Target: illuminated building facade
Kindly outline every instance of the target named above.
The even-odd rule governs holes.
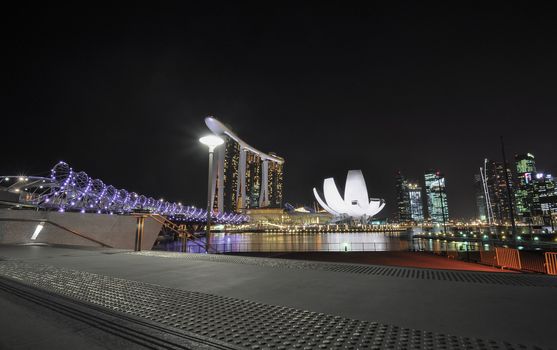
[[[536,172],[535,159],[534,155],[530,153],[520,154],[515,155],[516,169],[517,187],[515,191],[516,213],[519,219],[524,222],[530,223],[532,220],[533,212],[532,212],[534,200],[534,185],[533,181]]]
[[[411,221],[410,204],[410,200],[408,188],[408,182],[401,172],[399,171],[396,176],[395,181],[396,192],[397,208],[397,218],[398,222],[407,222]]]
[[[283,169],[284,159],[272,153],[266,154],[256,149],[243,141],[228,128],[214,118],[208,117],[204,119],[208,127],[213,133],[222,137],[225,141],[224,145],[215,149],[215,161],[213,165],[212,193],[214,197],[213,208],[216,212],[233,211],[239,212],[251,208],[278,208],[282,207],[283,175]]]
[[[513,207],[509,201],[509,197],[512,199],[513,197],[509,196],[505,177],[507,176],[512,191],[514,186],[512,179],[512,174],[511,169],[507,168],[506,171],[502,162],[490,161],[486,161],[486,180],[488,193],[490,200],[494,223],[510,223],[511,219],[511,207]]]
[[[447,223],[449,220],[449,215],[446,191],[445,176],[438,171],[432,171],[427,171],[424,176],[428,208],[428,217],[432,223],[443,224]]]
[[[238,187],[239,163],[240,149],[239,145],[232,139],[224,135],[225,143],[223,146],[224,152],[219,152],[218,157],[223,157],[222,162],[223,169],[222,176],[217,176],[217,185],[215,189],[215,204],[217,208],[220,207],[224,208],[224,211],[237,211],[238,193],[237,189]],[[223,192],[221,197],[219,194],[221,190]]]
[[[484,186],[482,182],[482,178],[480,174],[476,174],[474,177],[474,185],[476,205],[476,218],[483,222],[487,222],[488,220],[487,200],[485,191],[484,190]]]
[[[537,172],[534,154],[529,153],[515,155],[516,167],[516,176],[517,188],[515,192],[517,215],[522,222],[538,226],[555,226],[555,218],[557,215],[557,192],[555,184],[555,180],[551,174],[546,174],[542,172]]]
[[[268,173],[268,187],[269,207],[274,208],[281,208],[283,201],[283,171],[284,163],[272,162],[267,166],[269,166]],[[279,158],[276,154],[270,152],[269,154]]]
[[[533,180],[533,198],[531,211],[533,224],[538,225],[555,227],[555,218],[557,218],[557,190],[555,180],[551,174],[537,173],[536,174]]]
[[[424,220],[423,204],[422,197],[422,188],[416,183],[408,183],[408,189],[410,209],[410,217],[413,222],[423,222]]]
[[[262,162],[260,157],[256,154],[247,152],[246,157],[245,186],[245,194],[241,204],[239,204],[239,208],[260,208],[261,178]]]
[[[399,222],[423,222],[424,218],[421,192],[422,188],[416,183],[409,182],[400,171],[396,176],[396,185],[397,207],[397,218]]]

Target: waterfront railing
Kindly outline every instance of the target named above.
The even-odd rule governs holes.
[[[368,252],[391,251],[404,251],[413,249],[411,241],[393,241],[391,242],[326,242],[322,243],[308,242],[269,242],[259,243],[255,242],[211,243],[208,245],[209,253],[241,253],[254,252],[263,253],[286,252]],[[206,253],[205,246],[195,245],[176,241],[154,247],[155,250],[161,250],[192,253]]]

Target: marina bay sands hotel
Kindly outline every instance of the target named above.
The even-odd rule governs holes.
[[[282,208],[283,194],[283,171],[284,159],[271,152],[264,153],[246,143],[227,127],[219,121],[212,117],[206,117],[205,122],[210,131],[224,139],[225,143],[215,149],[213,167],[212,190],[214,198],[213,208],[219,212],[242,211],[246,209],[263,208]]]

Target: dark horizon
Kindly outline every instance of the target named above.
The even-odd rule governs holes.
[[[285,203],[313,204],[312,187],[320,187],[324,178],[333,176],[342,187],[348,169],[363,169],[370,196],[384,198],[388,204],[380,216],[390,216],[395,210],[395,175],[398,171],[423,185],[423,171],[434,167],[446,175],[450,218],[467,218],[475,216],[474,177],[485,158],[501,161],[500,135],[505,138],[508,165],[514,166],[514,153],[534,153],[538,169],[557,174],[556,142],[557,85],[557,39],[553,9],[520,5],[488,8],[442,7],[431,9],[413,3],[398,6],[376,5],[348,8],[295,8],[275,10],[231,8],[200,9],[179,5],[162,8],[56,8],[20,7],[9,10],[12,22],[4,24],[5,46],[3,113],[1,175],[45,173],[59,160],[117,187],[165,199],[203,206],[206,195],[207,151],[197,140],[208,132],[202,119],[210,114],[231,127],[243,139],[260,150],[285,157]]]

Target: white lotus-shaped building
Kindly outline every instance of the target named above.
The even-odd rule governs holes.
[[[336,217],[343,218],[351,218],[361,220],[369,219],[381,211],[385,205],[384,199],[369,199],[365,181],[361,170],[348,170],[345,186],[344,199],[340,194],[333,178],[325,178],[323,185],[323,191],[325,202],[320,196],[316,188],[313,189],[314,196],[320,205],[328,212]]]

